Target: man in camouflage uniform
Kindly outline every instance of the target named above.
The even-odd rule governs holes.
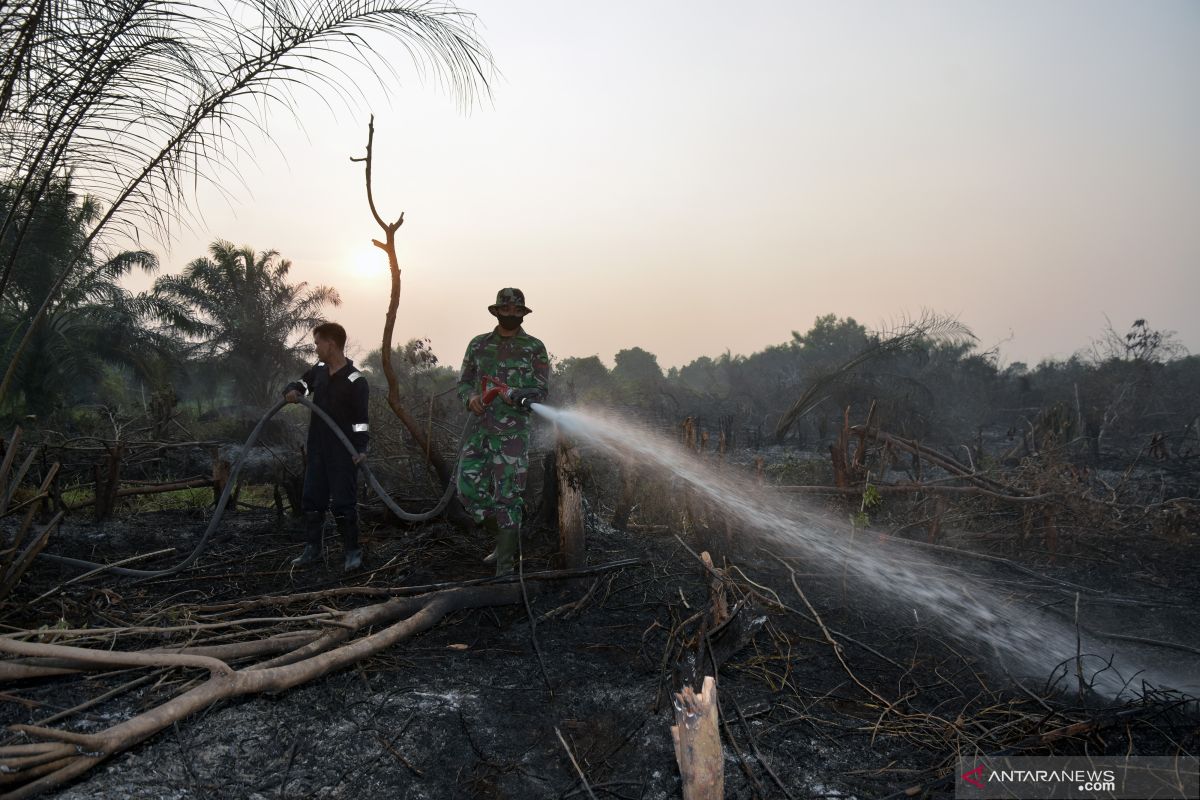
[[[522,319],[531,312],[520,289],[500,289],[495,303],[487,308],[499,323],[492,331],[474,337],[467,347],[457,391],[466,408],[478,417],[478,426],[463,444],[458,475],[458,494],[474,522],[496,535],[496,575],[512,573],[523,515],[523,496],[528,469],[528,448],[531,425],[530,403],[544,401],[548,390],[549,360],[544,343],[523,331]],[[481,377],[490,376],[511,389],[486,406],[482,403]]]

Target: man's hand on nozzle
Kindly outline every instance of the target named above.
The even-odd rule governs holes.
[[[356,466],[360,465],[365,461],[367,457],[367,453],[363,452],[362,453],[358,453],[352,457],[353,462]]]
[[[481,395],[475,394],[470,397],[468,405],[471,412],[478,416],[483,414],[485,409]]]
[[[300,398],[300,393],[295,389],[291,389],[286,392],[284,396],[286,402],[291,403],[297,403]]]

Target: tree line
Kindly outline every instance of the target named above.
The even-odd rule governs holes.
[[[153,253],[141,249],[102,256],[90,245],[79,255],[80,242],[98,210],[95,200],[74,193],[68,178],[54,182],[31,216],[32,223],[12,261],[8,288],[0,302],[0,337],[11,342],[27,324],[34,310],[46,303],[51,281],[73,259],[82,265],[49,303],[44,318],[17,366],[15,389],[6,400],[9,416],[46,415],[86,403],[119,403],[131,384],[153,392],[169,386],[188,395],[203,394],[229,402],[262,406],[274,400],[283,377],[296,374],[311,355],[308,331],[341,301],[334,288],[290,281],[291,262],[273,250],[260,251],[221,240],[212,243],[207,256],[194,259],[178,274],[158,276],[150,290],[134,293],[121,284],[134,269],[155,274],[161,266]],[[16,192],[11,185],[0,186],[0,214],[6,214]],[[8,259],[17,247],[11,234],[0,241],[0,258]]]
[[[1138,318],[1122,333],[1109,324],[1088,350],[1066,359],[1003,364],[996,349],[982,351],[967,327],[929,314],[888,331],[871,331],[852,318],[819,316],[808,330],[751,355],[702,356],[681,367],[661,368],[655,354],[637,346],[619,351],[611,369],[596,355],[554,359],[552,403],[620,406],[667,425],[688,416],[739,444],[758,446],[784,440],[799,444],[823,442],[846,407],[861,413],[875,400],[889,427],[901,435],[963,442],[978,437],[984,426],[1008,425],[1011,439],[1032,436],[1034,444],[1083,438],[1098,458],[1103,443],[1160,434],[1166,448],[1200,452],[1200,429],[1192,399],[1200,394],[1200,358],[1188,355],[1174,335]],[[85,404],[126,405],[166,391],[180,399],[202,398],[207,408],[234,405],[262,408],[275,400],[279,386],[312,359],[308,331],[341,302],[335,289],[290,280],[291,263],[278,253],[218,240],[177,274],[158,275],[151,289],[134,293],[121,284],[135,270],[156,274],[161,266],[153,253],[137,249],[102,255],[94,245],[82,244],[99,205],[64,178],[50,184],[18,246],[13,230],[0,239],[0,260],[13,264],[0,303],[0,338],[12,342],[37,308],[47,305],[45,317],[17,366],[15,388],[4,401],[7,417],[51,416]],[[412,403],[441,395],[441,415],[455,414],[449,390],[457,378],[456,366],[439,364],[428,339],[413,339],[393,353],[393,364]],[[0,185],[0,217],[21,201],[12,183]],[[50,302],[51,281],[72,258],[80,264]],[[381,357],[375,349],[360,367],[378,372]]]

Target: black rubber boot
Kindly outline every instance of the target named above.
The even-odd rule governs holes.
[[[304,535],[305,547],[302,553],[290,563],[296,567],[308,567],[321,560],[322,552],[322,534],[324,522],[324,512],[304,512]]]
[[[362,551],[359,545],[358,538],[359,533],[356,515],[348,515],[335,518],[339,535],[341,539],[344,551],[344,571],[348,572],[360,569],[363,562]]]

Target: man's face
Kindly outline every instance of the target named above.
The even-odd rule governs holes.
[[[314,334],[314,343],[318,360],[324,362],[328,362],[334,354],[336,350],[336,345],[334,341],[319,334]]]

